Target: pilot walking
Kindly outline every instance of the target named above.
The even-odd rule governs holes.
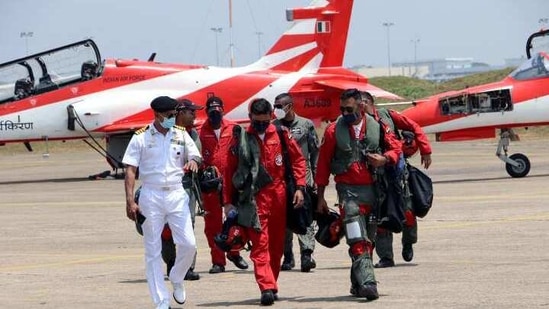
[[[176,126],[179,129],[186,130],[189,135],[193,140],[200,152],[201,146],[197,131],[194,127],[194,123],[196,116],[196,111],[205,108],[202,106],[197,105],[187,99],[182,99],[176,109],[177,113],[176,120]],[[171,232],[168,224],[166,224],[162,236],[162,257],[167,266],[167,274],[169,274],[172,267],[174,266],[176,257],[176,249]],[[186,173],[183,179],[183,186],[189,198],[189,206],[193,228],[194,231],[196,213],[197,199],[192,189],[193,181],[196,181],[196,174]],[[196,252],[192,263],[183,280],[200,280],[200,275],[194,271],[196,260]]]
[[[311,120],[301,117],[295,113],[293,106],[293,100],[289,93],[281,93],[275,99],[274,108],[274,113],[277,118],[276,123],[288,128],[293,138],[298,144],[305,159],[307,167],[306,179],[307,185],[306,191],[314,191],[314,173],[316,169],[318,157],[319,143],[318,136]],[[301,272],[307,272],[316,267],[316,262],[312,256],[315,248],[315,240],[314,238],[316,222],[314,221],[307,229],[307,234],[297,236],[301,253],[300,266]],[[293,236],[292,231],[287,229],[285,239],[284,257],[281,267],[282,271],[291,270],[295,265],[294,256],[292,248]]]
[[[362,100],[365,105],[366,112],[384,123],[400,136],[399,129],[413,133],[413,140],[403,141],[403,154],[406,159],[416,153],[418,149],[421,155],[421,163],[427,170],[432,163],[431,156],[432,150],[427,137],[421,127],[413,120],[395,111],[386,109],[376,109],[373,96],[367,92],[361,92]],[[406,221],[403,227],[402,234],[402,257],[407,262],[412,261],[414,253],[413,246],[417,241],[417,221],[412,208],[411,199],[409,194],[404,194],[405,206],[404,210]],[[374,265],[377,268],[393,267],[395,264],[392,244],[393,242],[393,233],[380,227],[377,232],[375,244],[376,253],[380,258],[379,262]],[[410,192],[405,187],[404,192]],[[405,170],[404,174],[406,178],[407,173]],[[408,184],[405,179],[404,184]]]
[[[215,244],[214,237],[222,231],[223,218],[222,199],[222,192],[227,185],[221,181],[227,167],[229,158],[236,154],[231,152],[231,147],[235,145],[235,141],[233,133],[236,123],[223,117],[223,102],[221,98],[213,96],[207,99],[206,105],[207,119],[200,130],[199,137],[202,147],[203,165],[204,169],[216,168],[219,174],[217,178],[217,185],[211,185],[216,179],[209,179],[207,186],[203,185],[202,192],[202,196],[205,213],[204,218],[205,225],[204,230],[205,234],[210,250],[212,265],[208,273],[213,274],[225,272],[226,261],[224,252]],[[227,253],[227,257],[238,269],[247,269],[248,265],[241,255],[239,251],[231,251]]]
[[[361,93],[356,89],[347,89],[340,96],[341,116],[327,127],[321,144],[317,170],[315,178],[318,192],[318,212],[325,213],[329,211],[325,197],[325,189],[329,182],[330,174],[333,174],[339,201],[343,208],[342,215],[346,240],[349,247],[349,253],[352,263],[350,274],[351,282],[351,294],[371,300],[379,298],[372,260],[373,240],[370,236],[375,232],[376,224],[372,225],[369,221],[370,214],[376,210],[377,204],[377,195],[374,184],[378,168],[397,163],[401,154],[401,144],[391,132],[382,126],[372,117],[364,113],[361,104]]]
[[[278,278],[280,270],[280,263],[283,253],[286,222],[286,187],[284,162],[290,162],[292,172],[296,182],[297,188],[292,200],[295,207],[303,207],[303,192],[305,185],[306,165],[298,145],[293,140],[287,129],[280,132],[271,122],[273,111],[271,103],[260,97],[251,101],[249,107],[250,126],[241,135],[237,161],[231,160],[225,176],[226,182],[232,184],[225,192],[224,198],[226,215],[236,206],[238,213],[238,223],[244,227],[252,245],[250,257],[254,264],[254,270],[255,278],[261,292],[260,305],[271,306],[278,297]]]
[[[191,265],[196,251],[196,243],[193,231],[190,212],[188,205],[189,197],[182,185],[182,181],[185,171],[197,172],[201,159],[200,153],[192,139],[186,131],[174,126],[176,113],[177,101],[169,97],[161,96],[152,100],[151,107],[154,113],[154,122],[148,126],[137,131],[130,141],[122,161],[126,166],[125,188],[126,198],[126,212],[129,219],[136,221],[139,212],[145,218],[142,225],[145,251],[145,264],[146,276],[150,294],[157,309],[168,309],[170,305],[170,295],[164,283],[161,255],[161,235],[166,221],[170,225],[174,242],[177,247],[175,264],[168,275],[173,287],[173,297],[177,303],[182,304],[186,301],[186,294],[183,284],[184,276]],[[138,166],[142,185],[141,193],[139,199],[139,206],[135,203],[133,194]]]

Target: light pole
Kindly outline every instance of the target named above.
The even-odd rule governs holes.
[[[216,65],[219,66],[219,61],[218,44],[218,34],[222,32],[223,28],[219,27],[214,27],[210,28],[215,34],[215,41],[216,59]]]
[[[391,69],[390,50],[390,27],[395,25],[394,24],[393,22],[385,22],[381,24],[385,27],[386,27],[387,31],[387,47],[388,65],[388,73],[390,77],[391,75]]]
[[[417,64],[417,45],[420,41],[420,39],[418,38],[411,40],[411,44],[412,42],[414,45],[414,69],[415,67],[414,73],[414,77],[417,77],[417,73],[418,69]]]
[[[261,56],[261,35],[262,35],[265,33],[258,31],[254,33],[257,35],[258,39],[258,58],[262,57]]]
[[[33,37],[33,32],[31,31],[27,31],[29,32],[21,32],[20,34],[20,38],[25,38],[25,41],[26,55],[29,55],[28,40],[29,37]]]

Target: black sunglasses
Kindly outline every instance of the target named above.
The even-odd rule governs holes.
[[[340,109],[341,113],[345,113],[345,112],[349,113],[353,113],[355,111],[354,108],[355,107],[348,106],[342,107],[344,106],[340,107]]]

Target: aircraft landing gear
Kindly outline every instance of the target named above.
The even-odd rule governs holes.
[[[529,173],[530,169],[530,162],[527,156],[520,153],[516,153],[508,156],[508,148],[511,140],[516,140],[516,136],[514,132],[510,129],[501,129],[500,135],[500,139],[497,147],[496,156],[504,162],[506,163],[506,170],[508,174],[512,177],[517,178],[525,177]]]

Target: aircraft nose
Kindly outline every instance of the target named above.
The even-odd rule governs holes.
[[[426,103],[421,103],[410,107],[402,111],[401,114],[413,120],[417,123],[422,127],[427,125],[434,120],[433,105],[428,102],[424,102]]]

